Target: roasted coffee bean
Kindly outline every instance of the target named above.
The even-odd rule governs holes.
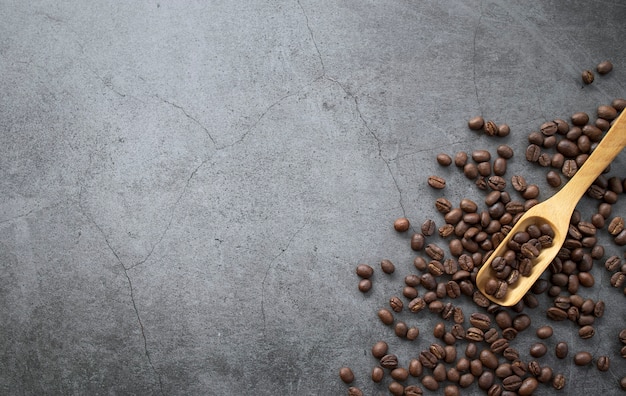
[[[469,320],[472,325],[473,326],[479,329],[484,331],[490,328],[491,324],[491,320],[489,316],[481,313],[472,313]]]
[[[601,140],[603,135],[603,132],[597,126],[589,124],[582,126],[582,133],[587,136],[589,137],[589,139],[593,142],[597,142]]]
[[[513,149],[509,146],[505,144],[498,146],[497,150],[497,154],[501,157],[505,159],[509,159],[513,157],[514,153]]]
[[[433,235],[436,229],[436,225],[434,221],[431,219],[426,219],[421,226],[421,230],[422,232],[425,236],[429,236]]]
[[[617,235],[624,230],[624,220],[622,217],[618,216],[613,218],[607,227],[608,232],[612,235],[615,236]]]
[[[538,358],[544,356],[547,352],[547,347],[545,344],[541,343],[534,343],[530,348],[529,352],[532,357]]]
[[[463,324],[464,322],[464,313],[461,307],[455,307],[454,310],[453,317],[453,321],[457,324]],[[456,297],[451,297],[454,298]]]
[[[547,121],[540,126],[540,130],[543,135],[547,136],[551,136],[557,133],[558,127],[557,123],[554,121]]]
[[[381,261],[381,268],[384,273],[389,274],[393,273],[395,270],[395,266],[390,260],[386,259],[385,259]]]
[[[591,84],[594,80],[594,75],[592,71],[590,70],[584,70],[582,73],[582,80],[584,84]]]
[[[532,395],[537,388],[538,386],[538,382],[536,378],[532,377],[526,377],[522,382],[520,387],[519,387],[517,391],[518,395],[523,396],[527,396]]]
[[[417,359],[411,359],[409,363],[409,374],[414,377],[419,377],[422,375],[423,371],[423,366],[421,362]]]
[[[507,339],[505,338],[498,338],[500,339],[496,339],[493,343],[492,342],[490,347],[494,354],[495,353],[501,353],[505,351],[510,345]]]
[[[368,292],[372,287],[372,281],[369,279],[361,279],[358,284],[358,290],[364,293]]]
[[[460,395],[460,391],[458,387],[455,385],[447,385],[444,389],[444,396],[458,396]]]
[[[611,102],[611,106],[615,108],[616,110],[621,112],[623,110],[626,108],[626,99],[620,98],[616,98]]]
[[[483,341],[484,337],[484,332],[481,330],[475,327],[470,327],[469,329],[468,327],[465,337],[466,339],[473,342],[479,342]]]
[[[416,327],[411,327],[407,329],[406,338],[411,341],[417,339],[419,336],[419,329]]]
[[[452,209],[452,205],[450,201],[445,198],[441,197],[436,199],[435,206],[438,211],[443,214],[447,214]]]
[[[518,314],[513,320],[513,327],[518,331],[522,331],[529,327],[531,325],[531,321],[530,317],[526,314]]]
[[[576,353],[573,360],[574,360],[575,365],[580,366],[584,366],[590,364],[592,361],[592,357],[591,353],[585,351],[581,351],[581,352]]]
[[[371,378],[373,382],[377,383],[381,382],[384,377],[384,372],[383,368],[379,366],[375,366],[372,370],[371,374]]]
[[[499,157],[494,160],[493,165],[493,173],[498,176],[502,176],[506,173],[507,167],[507,160],[501,157]]]
[[[536,334],[538,338],[542,339],[546,339],[552,336],[553,334],[553,330],[551,326],[546,325],[541,327],[536,330]]]
[[[510,361],[514,361],[519,359],[519,353],[516,348],[508,347],[502,353],[504,358]]]
[[[380,365],[384,368],[389,369],[393,369],[397,367],[398,365],[398,360],[396,355],[392,354],[387,354],[380,358]]]
[[[597,114],[598,118],[604,119],[610,121],[616,118],[618,113],[617,111],[618,110],[613,107],[609,105],[602,105],[597,108]]]
[[[429,186],[436,189],[441,189],[445,188],[446,184],[446,183],[445,179],[439,176],[429,176],[427,181]]]
[[[486,177],[490,175],[492,170],[490,162],[481,162],[476,165],[477,167],[478,172],[480,176]]]
[[[566,381],[565,377],[561,374],[557,374],[553,379],[552,385],[556,390],[560,390],[564,388],[565,387]]]
[[[511,181],[512,186],[516,191],[521,192],[525,191],[528,185],[524,177],[520,175],[516,175],[512,176]]]
[[[439,153],[436,157],[437,162],[442,166],[449,166],[452,162],[452,158],[447,154],[443,153]]]
[[[510,128],[508,124],[499,124],[497,128],[497,136],[502,137],[508,136],[510,133]]]
[[[483,128],[485,133],[489,136],[494,136],[498,135],[499,131],[499,129],[497,125],[494,121],[487,121],[484,126]]]
[[[459,386],[462,388],[466,388],[470,386],[474,382],[475,378],[471,373],[466,373],[462,375],[461,376],[459,380]]]
[[[537,376],[537,380],[542,383],[546,383],[552,380],[553,375],[553,371],[551,367],[545,366],[541,368],[541,373]]]
[[[500,336],[498,332],[495,328],[490,328],[490,329],[484,332],[484,339],[487,343],[491,344],[492,343],[499,338],[500,338]]]
[[[392,324],[394,320],[393,315],[388,309],[383,308],[378,311],[378,316],[381,321],[386,325],[390,325]]]
[[[476,165],[472,163],[467,163],[463,168],[464,175],[469,179],[472,180],[477,178],[478,176],[478,169]]]
[[[478,130],[482,129],[485,123],[484,118],[480,116],[475,116],[468,120],[468,125],[469,129],[474,130]]]
[[[535,144],[530,144],[527,148],[526,153],[526,157],[527,161],[532,162],[537,162],[541,153],[541,149],[539,145]]]
[[[522,383],[522,380],[519,376],[515,375],[511,375],[511,376],[504,378],[502,382],[502,385],[505,390],[512,391],[517,391],[520,387]]]
[[[454,162],[457,167],[462,168],[466,165],[468,160],[468,156],[466,152],[457,152],[454,157]]]
[[[403,396],[404,394],[404,386],[396,381],[392,381],[388,386],[388,389],[391,395],[396,396]]]
[[[527,371],[527,367],[526,363],[518,359],[511,363],[511,368],[513,372],[513,374],[522,377],[526,375]]]
[[[560,359],[564,359],[568,355],[568,351],[569,349],[567,343],[563,342],[560,342],[556,344],[555,349],[555,353],[556,357]]]
[[[360,277],[365,279],[369,278],[373,275],[374,269],[370,266],[366,264],[359,264],[356,268],[356,274]]]
[[[548,318],[552,320],[559,321],[565,320],[568,316],[566,311],[562,309],[555,307],[551,307],[547,309],[546,313]]]
[[[551,163],[551,167],[560,169],[562,168],[564,164],[565,158],[562,154],[557,152],[553,156],[552,154]]]
[[[451,330],[451,334],[458,340],[464,339],[466,331],[465,330],[461,324],[454,324]]]
[[[596,365],[599,371],[607,371],[610,367],[610,360],[608,356],[601,356],[597,358]]]
[[[425,242],[425,238],[423,234],[419,233],[414,233],[412,236],[410,243],[411,249],[415,251],[420,251],[423,249]]]
[[[546,175],[546,180],[549,185],[553,187],[558,187],[560,186],[562,182],[560,177],[558,173],[552,170],[550,170]]]
[[[433,377],[436,381],[441,382],[445,381],[447,378],[446,366],[442,363],[438,363],[433,370]]]
[[[390,298],[389,303],[389,304],[391,308],[394,312],[401,312],[403,308],[403,304],[402,299],[401,301],[399,297],[394,296]]]
[[[404,217],[403,217],[396,219],[394,222],[394,229],[399,232],[403,232],[407,231],[410,227],[410,223],[408,219]]]
[[[426,254],[434,260],[435,260],[439,261],[443,259],[444,255],[444,251],[437,245],[433,243],[431,243],[426,246],[425,250]]]
[[[349,384],[353,382],[355,377],[354,376],[353,371],[348,367],[341,367],[339,371],[339,374],[340,378],[344,383]]]
[[[439,385],[438,381],[431,375],[427,375],[422,378],[421,382],[424,387],[425,388],[429,390],[434,391],[438,390],[439,386]]]
[[[616,288],[621,288],[626,280],[626,274],[622,272],[616,272],[611,276],[610,281],[611,286],[615,287]]]
[[[416,288],[414,287],[409,286],[405,286],[402,293],[404,297],[410,300],[411,300],[417,297],[418,296],[418,292]]]
[[[399,321],[395,324],[394,329],[394,331],[395,335],[401,338],[406,338],[408,331],[408,326],[405,322]]]
[[[539,363],[535,360],[533,360],[528,363],[528,372],[532,375],[536,377],[540,375],[541,371],[541,367]]]
[[[561,171],[563,175],[569,178],[573,177],[576,173],[578,169],[578,166],[574,160],[565,160],[561,169]]]
[[[545,136],[539,132],[535,131],[532,131],[528,136],[528,141],[530,144],[534,144],[539,146],[543,145],[544,140]]]
[[[481,307],[485,308],[489,306],[491,301],[478,290],[476,290],[473,295],[472,297],[475,304]]]
[[[447,374],[447,380],[454,383],[458,383],[458,382],[460,378],[461,374],[456,368],[457,367],[452,367],[448,369]]]
[[[404,381],[408,379],[409,373],[407,369],[401,367],[397,367],[390,372],[391,377],[395,380],[398,381]]]
[[[595,334],[595,330],[592,326],[588,325],[585,325],[579,329],[579,336],[584,339],[588,339],[594,336]]]
[[[456,353],[457,355],[456,347],[451,345],[447,345],[445,346],[444,347],[444,358],[443,358],[446,363],[452,363],[456,361]]]
[[[601,62],[596,66],[596,70],[599,74],[603,75],[607,74],[612,71],[613,67],[612,63],[610,61],[606,60]]]
[[[357,387],[351,387],[349,388],[348,389],[348,396],[363,396],[363,393],[361,389]]]
[[[384,341],[378,341],[372,346],[371,350],[372,356],[373,356],[378,359],[379,359],[386,355],[388,350],[388,344]]]
[[[622,246],[626,245],[626,229],[625,229],[615,236],[614,241],[618,246]]]
[[[437,363],[437,358],[432,352],[428,351],[422,351],[419,356],[419,360],[422,364],[424,367],[429,368],[431,369],[435,367]]]

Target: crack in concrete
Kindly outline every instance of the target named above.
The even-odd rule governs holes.
[[[196,124],[202,129],[204,130],[207,135],[214,145],[216,145],[216,142],[207,127],[202,124],[199,120],[188,113],[185,108],[175,103],[170,101],[163,98],[158,95],[153,95],[158,99],[167,104],[181,111],[187,118],[191,120]]]
[[[91,215],[87,213],[82,204],[82,185],[79,192],[79,199],[78,204],[82,214],[90,221],[102,236],[108,248],[112,253],[121,267],[128,283],[131,301],[137,320],[139,324],[143,341],[144,351],[149,365],[157,377],[160,394],[164,395],[162,379],[160,374],[154,365],[150,354],[143,324],[139,310],[136,303],[132,281],[128,273],[130,269],[126,267],[115,249],[114,249],[104,231]]]
[[[263,325],[262,329],[263,339],[267,338],[266,337],[266,329],[267,321],[266,323],[265,304],[265,290],[267,278],[270,271],[273,267],[276,261],[287,251],[290,246],[292,242],[301,231],[309,224],[310,218],[308,218],[301,227],[292,234],[283,248],[280,248],[280,252],[272,258],[266,269],[262,282],[261,295],[261,312]]]
[[[323,59],[316,40],[314,36],[313,31],[309,23],[309,19],[305,9],[304,8],[300,0],[297,0],[297,2],[300,7],[305,18],[307,28],[309,32],[310,37],[316,50],[321,65],[322,71],[322,75],[319,77],[324,77],[326,74],[325,63],[324,65]]]
[[[483,1],[481,0],[479,8],[479,12],[480,12],[476,26],[474,30],[473,39],[473,53],[472,57],[473,77],[473,83],[475,91],[475,94],[480,113],[482,114],[482,107],[479,95],[476,74],[476,47],[478,31],[480,27],[482,21],[483,15]]]

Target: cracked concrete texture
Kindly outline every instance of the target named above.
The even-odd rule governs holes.
[[[597,105],[626,94],[626,52],[623,45],[625,7],[619,3],[550,1],[540,3],[491,1],[447,2],[288,1],[101,4],[84,4],[70,1],[0,2],[0,12],[9,23],[0,25],[0,291],[0,394],[342,394],[346,388],[337,378],[337,367],[350,364],[369,393],[386,393],[365,381],[371,366],[370,343],[390,336],[373,315],[398,284],[401,274],[378,280],[368,297],[357,292],[354,265],[391,257],[405,273],[412,262],[407,235],[397,235],[390,226],[395,218],[406,214],[416,224],[436,215],[431,201],[440,194],[424,187],[427,175],[438,173],[449,178],[448,197],[458,200],[468,183],[455,169],[440,169],[433,160],[435,153],[490,147],[505,141],[522,154],[527,133],[551,117],[564,117],[577,110],[592,112]],[[466,120],[477,113],[511,125],[512,135],[499,142],[467,131]],[[579,72],[609,57],[616,66],[612,74],[581,90]],[[580,376],[574,368],[571,393],[613,389],[603,376]],[[623,315],[606,319],[598,334],[625,326]],[[510,173],[533,171],[519,155],[510,162]],[[615,361],[611,376],[626,375],[623,362]],[[608,302],[617,297],[602,289],[597,294]],[[597,336],[592,345],[595,351],[607,351]],[[572,346],[585,346],[572,337]]]

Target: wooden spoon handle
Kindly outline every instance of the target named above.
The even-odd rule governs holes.
[[[626,145],[626,110],[624,110],[615,121],[612,126],[592,153],[570,181],[561,189],[557,195],[559,196],[558,200],[573,210],[579,200],[597,178],[609,165],[612,161],[621,151]]]

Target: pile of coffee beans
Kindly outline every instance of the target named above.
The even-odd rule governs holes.
[[[498,299],[503,299],[507,294],[509,286],[515,286],[520,277],[529,277],[533,267],[542,249],[552,246],[554,235],[554,231],[548,223],[541,224],[532,224],[523,231],[516,232],[507,244],[507,250],[500,256],[495,257],[491,262],[490,265],[495,277],[488,280],[485,286],[485,294],[492,295]]]
[[[412,396],[437,392],[446,395],[458,395],[479,389],[489,396],[508,395],[530,395],[543,385],[557,390],[566,389],[570,365],[595,367],[600,373],[610,369],[610,357],[582,350],[570,354],[568,343],[544,322],[536,330],[536,341],[526,350],[517,350],[515,340],[530,336],[531,318],[524,310],[542,309],[547,321],[575,323],[580,339],[586,340],[596,336],[595,323],[603,317],[606,305],[602,299],[589,298],[589,290],[597,283],[591,271],[594,263],[601,260],[609,273],[610,285],[626,296],[626,262],[616,254],[605,259],[605,247],[599,243],[599,233],[604,232],[619,246],[626,245],[626,233],[622,216],[612,216],[613,206],[626,188],[626,180],[609,174],[610,168],[589,187],[586,200],[596,201],[598,211],[585,220],[580,210],[574,210],[565,242],[545,273],[516,305],[508,308],[493,303],[476,288],[477,271],[525,212],[539,202],[539,186],[528,182],[523,175],[506,176],[508,162],[515,154],[509,145],[499,145],[494,153],[486,149],[463,152],[438,154],[435,159],[440,166],[447,167],[453,164],[485,194],[482,202],[464,198],[456,205],[444,197],[437,198],[434,204],[442,219],[426,219],[410,236],[410,248],[415,254],[412,265],[397,293],[391,293],[377,312],[378,320],[396,337],[413,345],[401,351],[394,351],[392,344],[380,339],[371,346],[372,370],[367,376],[378,390],[386,388],[390,394]],[[592,123],[586,113],[579,112],[572,115],[569,122],[561,119],[546,122],[528,136],[527,161],[547,170],[546,179],[548,185],[556,188],[561,185],[561,177],[570,178],[584,162],[621,111],[626,107],[626,99],[614,99],[611,104],[598,107],[596,120]],[[492,264],[498,276],[487,290],[497,296],[527,272],[540,249],[552,244],[553,230],[545,224],[533,224],[514,236],[505,254]],[[378,270],[369,264],[359,264],[356,268],[359,291],[369,294]],[[505,136],[510,130],[505,124],[498,126],[477,116],[467,123],[470,129],[483,131],[491,136]],[[355,375],[349,367],[339,369],[340,380],[350,385],[347,392],[351,396],[362,395],[363,378]],[[426,184],[438,191],[450,186],[442,176],[429,176]],[[397,276],[396,266],[390,259],[381,259],[380,270],[386,276]],[[400,217],[392,225],[400,234],[414,230],[408,218]],[[616,354],[626,360],[626,328],[616,335],[623,346]],[[546,355],[565,362],[558,366],[546,364]],[[616,386],[626,390],[626,373],[615,373],[623,377]],[[425,315],[436,320],[433,327],[425,328],[422,324],[431,322]],[[551,301],[549,306],[538,307],[543,299]],[[405,360],[399,356],[408,354],[412,356]]]

